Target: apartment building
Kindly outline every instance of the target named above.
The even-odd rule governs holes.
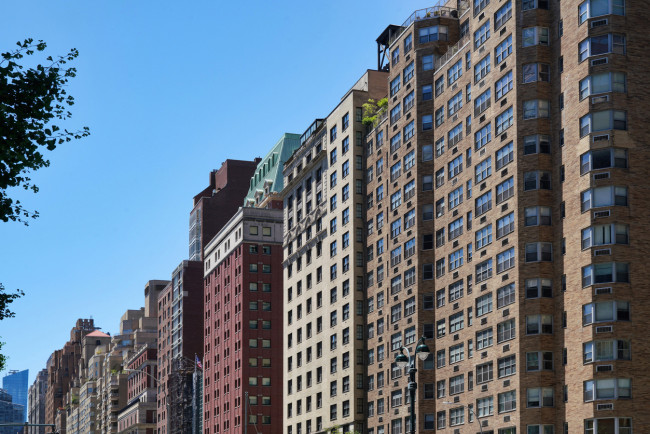
[[[282,378],[283,308],[282,297],[282,209],[242,207],[206,246],[204,253],[205,316],[204,331],[204,401],[203,430],[204,434],[257,432],[267,434],[281,432],[281,410],[283,399],[280,383]]]
[[[198,392],[193,389],[193,376],[195,369],[195,357],[203,358],[203,335],[196,332],[203,328],[203,293],[202,262],[183,260],[171,274],[171,280],[161,292],[158,301],[158,366],[157,427],[158,434],[182,432],[192,433],[192,419],[195,414],[201,414],[200,408],[195,408],[191,398]]]
[[[363,431],[365,424],[365,402],[364,379],[365,375],[364,312],[363,204],[365,195],[364,180],[362,105],[370,99],[378,99],[386,95],[386,72],[368,70],[346,94],[326,118],[315,120],[301,137],[301,145],[284,165],[284,302],[286,306],[284,354],[284,427],[287,434],[303,434],[340,426],[346,431]]]
[[[189,261],[202,261],[205,246],[210,241],[237,210],[241,203],[242,198],[246,196],[249,185],[249,181],[253,175],[260,160],[247,161],[226,159],[218,170],[211,171],[209,177],[209,186],[193,197],[193,208],[190,214],[189,237]]]
[[[649,134],[638,118],[643,89],[641,50],[649,36],[633,31],[647,16],[647,7],[622,1],[475,0],[470,4],[454,2],[415,12],[402,26],[389,26],[377,40],[389,71],[388,109],[366,139],[368,326],[368,432],[399,434],[410,429],[405,374],[391,364],[402,345],[413,351],[418,336],[426,336],[433,356],[417,363],[417,430],[514,433],[629,433],[648,424],[643,409],[647,379],[640,375],[645,350],[639,330],[644,330],[646,299],[632,294],[631,282],[642,285],[644,272],[635,251],[643,251],[647,242],[641,221],[647,153],[639,145]]]
[[[28,422],[31,424],[45,424],[45,393],[47,389],[47,370],[43,369],[37,373],[34,383],[29,387],[28,396]],[[45,427],[29,427],[26,431],[30,434],[45,434]]]

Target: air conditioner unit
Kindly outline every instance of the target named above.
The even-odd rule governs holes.
[[[614,410],[614,404],[612,403],[609,403],[605,404],[597,404],[597,410]]]
[[[604,57],[602,58],[600,58],[591,60],[591,66],[606,64],[608,63],[608,58]]]
[[[607,210],[603,211],[598,211],[594,212],[594,219],[599,218],[609,217],[610,215],[610,210]]]
[[[601,172],[603,173],[598,173],[593,175],[593,179],[595,180],[606,179],[610,178],[610,172]]]
[[[605,102],[608,102],[609,100],[609,95],[603,95],[601,96],[592,97],[591,99],[591,103],[594,104]]]
[[[600,326],[595,328],[595,332],[598,333],[609,333],[613,332],[613,326]]]
[[[600,20],[595,20],[591,21],[590,25],[591,27],[592,28],[601,26],[609,24],[608,23],[608,19],[598,19]]]
[[[596,256],[611,255],[611,249],[607,248],[609,249],[598,249],[594,250],[593,255]]]
[[[613,365],[609,364],[607,365],[597,365],[596,368],[596,372],[608,372],[613,371]]]
[[[598,142],[609,141],[609,134],[604,134],[600,135],[595,135],[591,138],[594,143]]]
[[[595,288],[594,291],[595,295],[611,294],[612,292],[612,288],[610,287],[602,287],[598,288]]]

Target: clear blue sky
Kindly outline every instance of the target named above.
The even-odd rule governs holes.
[[[17,317],[0,322],[0,330],[9,369],[30,369],[30,385],[37,371],[43,368],[50,353],[65,344],[75,320],[92,316],[103,331],[117,332],[120,315],[127,309],[143,306],[143,287],[148,279],[169,279],[172,270],[188,255],[188,222],[193,196],[207,186],[209,170],[218,168],[225,159],[251,159],[265,154],[284,132],[302,133],[316,117],[324,117],[366,69],[376,68],[376,38],[388,24],[401,24],[413,10],[434,5],[412,1],[248,1],[103,1],[3,1],[3,22],[0,28],[0,52],[11,50],[16,41],[29,37],[47,41],[47,54],[62,54],[74,46],[81,52],[75,63],[79,73],[68,88],[77,101],[68,128],[90,126],[91,137],[66,144],[48,154],[52,166],[32,174],[40,190],[39,194],[19,194],[24,204],[42,215],[28,227],[15,223],[0,224],[0,280],[7,289],[21,288],[27,295],[12,305]]]

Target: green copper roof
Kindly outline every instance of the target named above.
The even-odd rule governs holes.
[[[283,176],[282,169],[284,164],[300,145],[300,134],[285,133],[279,141],[275,144],[271,150],[262,160],[257,167],[255,174],[251,179],[248,193],[244,201],[244,206],[251,206],[263,200],[267,193],[279,193],[283,188]]]

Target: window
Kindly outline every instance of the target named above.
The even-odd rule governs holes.
[[[495,52],[496,61],[495,65],[498,65],[500,63],[512,53],[512,35],[510,35],[505,39],[496,47]]]
[[[497,116],[495,120],[496,134],[499,135],[506,131],[513,123],[513,108],[511,107],[506,110]]]
[[[481,196],[476,199],[475,204],[475,212],[477,217],[483,214],[488,211],[492,208],[492,192],[487,192]]]
[[[550,139],[548,135],[530,135],[524,137],[524,155],[527,155],[541,153],[550,153]]]
[[[587,402],[602,399],[608,399],[631,398],[631,380],[625,378],[611,379],[590,380],[584,382],[584,401]]]
[[[455,146],[462,138],[463,137],[462,122],[456,126],[448,132],[448,146],[451,147]]]
[[[629,264],[623,263],[608,262],[606,263],[602,263],[589,265],[582,268],[582,279],[583,287],[589,286],[595,283],[607,283],[622,282],[629,283]]]
[[[608,224],[606,225],[595,225],[582,230],[582,250],[595,246],[614,244],[629,244],[629,228],[627,225],[619,224]]]
[[[463,252],[463,248],[451,253],[449,256],[449,270],[450,272],[455,270],[461,266],[463,265],[463,261],[464,257]]]
[[[498,150],[496,154],[496,169],[498,170],[502,168],[507,164],[513,160],[514,154],[514,149],[513,142],[509,142],[508,144]],[[547,173],[546,171],[541,173]]]
[[[583,305],[583,325],[587,325],[600,322],[621,321],[630,321],[629,302],[619,301],[607,301],[605,302],[600,302]]]
[[[405,84],[413,78],[414,74],[414,62],[412,61],[413,62],[409,63],[403,71],[403,84]]]
[[[581,24],[590,18],[612,14],[619,15],[625,15],[625,0],[587,0],[579,5],[579,24]]]
[[[551,388],[528,388],[527,391],[527,407],[531,408],[538,407],[554,407],[554,390]]]
[[[598,434],[602,433],[623,434],[632,434],[632,418],[613,417],[615,418],[587,419],[584,422],[585,434]]]
[[[499,29],[502,26],[511,18],[512,14],[512,6],[511,1],[509,1],[496,11],[494,18],[495,22],[494,21],[495,30]]]
[[[462,63],[462,59],[461,59],[453,65],[447,70],[447,75],[448,85],[450,86],[462,76],[463,70]]]
[[[583,363],[589,363],[602,361],[619,360],[630,360],[631,356],[631,346],[630,341],[620,340],[597,340],[583,344]]]
[[[486,314],[492,312],[493,306],[492,297],[492,293],[491,293],[478,297],[475,302],[476,304],[476,316],[479,317]]]
[[[449,208],[450,210],[456,207],[461,203],[463,202],[463,189],[462,187],[458,187],[450,193],[449,192],[448,198]]]
[[[391,97],[395,95],[400,89],[401,85],[401,80],[399,74],[395,79],[391,81],[390,86],[390,93]]]
[[[550,82],[550,65],[541,63],[532,63],[530,64],[523,64],[523,83],[540,82]]]
[[[523,113],[523,119],[546,118],[550,117],[550,104],[548,100],[529,100],[524,102]]]
[[[490,22],[488,19],[474,34],[474,49],[478,49],[482,45],[485,43],[490,36]]]
[[[628,168],[628,162],[627,151],[623,149],[611,148],[605,148],[601,149],[593,150],[581,155],[581,175],[588,173],[589,171],[607,168]]]
[[[463,224],[463,217],[460,217],[448,225],[448,236],[450,241],[456,238],[462,234],[464,225]],[[443,229],[443,241],[444,239],[444,227]],[[444,245],[444,240],[443,243]]]
[[[462,312],[457,312],[459,313],[454,314],[449,317],[449,329],[450,333],[454,333],[464,328],[464,313]]]
[[[404,38],[404,52],[405,54],[409,52],[411,50],[412,46],[412,34],[410,34]]]
[[[539,371],[546,370],[553,371],[553,353],[548,351],[537,351],[533,352],[526,352],[526,370],[530,372],[535,371]]]
[[[627,130],[627,123],[626,112],[615,110],[606,110],[604,111],[594,112],[582,117],[580,120],[580,133],[581,137],[593,132],[603,131],[612,129],[623,130]]]
[[[525,246],[525,262],[537,262],[544,261],[548,262],[553,260],[552,249],[552,243],[544,242],[537,242],[535,243],[527,243]]]
[[[481,364],[476,367],[476,384],[480,384],[492,381],[493,377],[493,362],[489,362],[487,363]]]
[[[581,208],[582,212],[595,208],[607,206],[628,206],[627,195],[627,187],[611,186],[604,186],[602,187],[596,187],[585,191],[581,193]]]
[[[552,315],[539,314],[537,315],[530,315],[526,316],[526,335],[545,334],[553,334],[553,319]]]
[[[460,393],[464,392],[464,375],[462,374],[457,376],[449,378],[449,395],[459,394]]]
[[[515,287],[514,283],[512,283],[498,289],[497,292],[497,308],[501,308],[507,305],[515,303]]]
[[[497,81],[495,85],[496,95],[496,100],[498,100],[507,94],[513,87],[513,75],[512,71],[510,71]]]
[[[476,333],[476,350],[480,350],[484,349],[493,345],[493,330],[491,326],[490,328],[480,331]]]
[[[422,57],[422,67],[423,71],[433,70],[434,64],[434,56],[432,55],[427,55]],[[421,31],[423,30],[422,28]]]
[[[516,335],[515,323],[514,318],[500,323],[497,326],[497,343],[501,343],[508,340],[514,339]]]
[[[586,39],[579,43],[579,62],[581,62],[592,56],[610,53],[621,54],[626,54],[626,40],[625,35],[613,34],[605,34],[598,36],[594,36]]]
[[[497,220],[497,239],[498,239],[514,231],[514,213],[511,213]]]
[[[525,283],[526,291],[526,298],[532,298],[549,297],[549,298],[553,296],[552,287],[552,280],[547,278],[536,278],[532,279],[526,279]]]
[[[522,47],[528,47],[538,45],[549,45],[549,29],[544,27],[529,27],[522,29]]]
[[[344,131],[348,128],[349,124],[349,113],[346,113],[342,118],[342,130]]]
[[[525,10],[530,10],[538,8],[541,9],[547,9],[549,8],[549,4],[548,0],[522,0],[522,9]]]
[[[482,148],[491,141],[491,124],[488,124],[482,128],[477,132],[475,134],[475,149],[478,150]]]
[[[450,365],[461,361],[464,360],[464,344],[460,344],[456,345],[449,348],[449,363]]]
[[[464,418],[465,408],[463,407],[457,407],[459,408],[454,408],[450,409],[449,414],[450,421],[450,426],[455,426],[464,424],[465,420]]]
[[[477,399],[477,417],[479,418],[489,416],[493,414],[493,396]]]
[[[449,284],[448,292],[449,302],[451,303],[463,297],[464,285],[464,284],[463,280],[458,280],[460,281],[455,282],[450,285]]]
[[[516,391],[514,390],[498,394],[498,413],[502,413],[516,410]]]
[[[437,25],[439,26],[435,26],[420,28],[419,33],[419,42],[424,43],[436,41],[440,40],[444,41],[447,40],[447,32],[448,34],[447,26]]]
[[[490,72],[491,63],[490,54],[488,54],[475,65],[474,70],[474,79],[475,83],[479,82],[483,78]]]
[[[554,425],[527,425],[527,434],[554,434]]]
[[[390,114],[390,121],[391,125],[395,123],[396,121],[400,119],[401,115],[401,105],[399,102],[395,107],[391,109]]]
[[[475,235],[476,249],[480,249],[484,247],[492,242],[492,225],[490,224],[481,229],[476,231]]]
[[[474,0],[474,6],[473,10],[475,16],[479,14],[490,2],[490,0]]]
[[[512,355],[499,359],[498,360],[498,378],[502,378],[508,376],[516,374],[516,356]]]
[[[449,100],[447,105],[448,111],[448,116],[451,116],[450,117],[459,110],[463,106],[462,90],[461,90]]]
[[[499,204],[503,202],[513,196],[514,196],[514,178],[510,176],[510,178],[503,182],[497,185],[496,192],[497,192],[496,197],[496,203]]]
[[[491,90],[490,88],[475,99],[474,110],[474,116],[478,116],[488,108],[490,107],[491,103]]]

